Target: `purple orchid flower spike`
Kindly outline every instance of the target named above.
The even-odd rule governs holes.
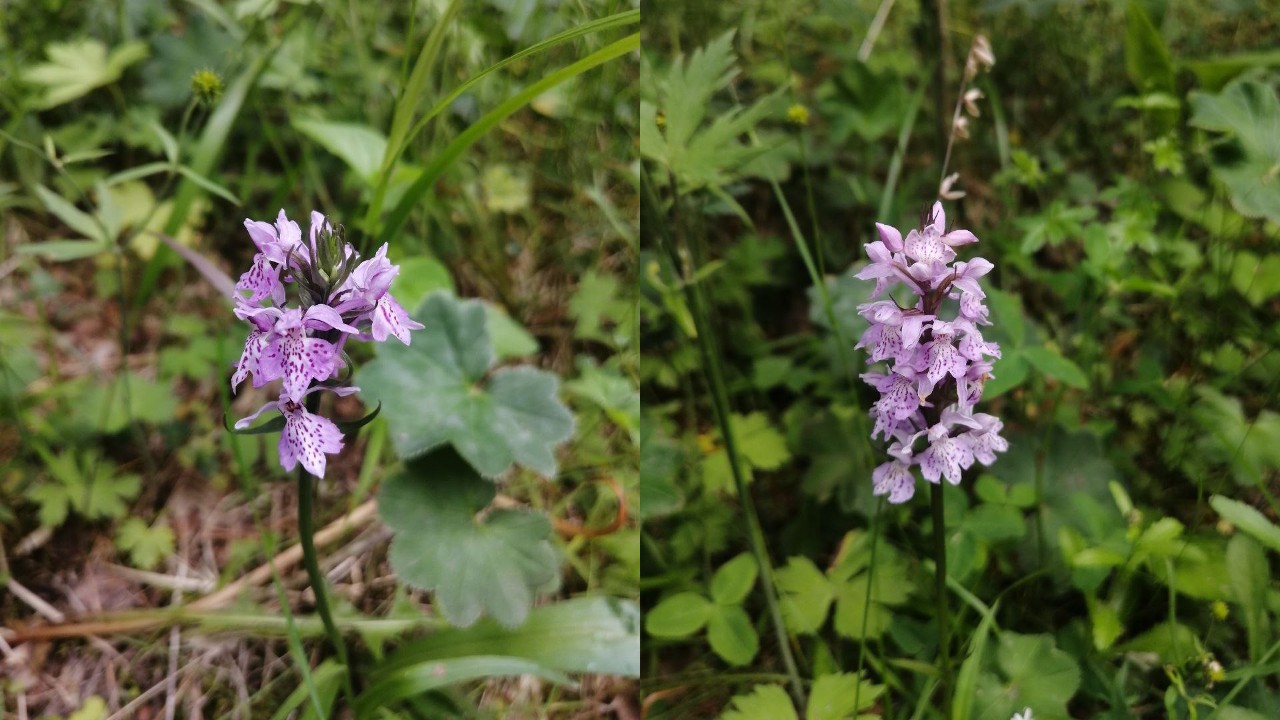
[[[236,286],[235,315],[252,325],[231,379],[233,391],[251,376],[254,388],[281,379],[280,397],[235,425],[241,429],[266,409],[275,407],[285,416],[285,427],[280,442],[280,460],[287,471],[300,464],[312,475],[323,476],[326,455],[341,451],[342,433],[331,421],[315,413],[314,393],[325,389],[344,396],[357,390],[328,385],[345,365],[342,350],[348,339],[383,341],[391,335],[408,345],[411,331],[422,328],[388,292],[400,269],[387,259],[387,245],[363,263],[356,249],[344,240],[343,228],[314,210],[306,244],[298,225],[281,210],[274,223],[245,219],[245,227],[258,252]],[[288,305],[291,290],[297,301]]]
[[[910,230],[904,238],[898,229],[877,222],[878,240],[866,244],[870,263],[854,277],[877,281],[869,301],[857,309],[871,324],[856,346],[869,349],[869,363],[886,363],[886,372],[870,371],[861,377],[882,395],[869,412],[875,421],[871,436],[892,440],[888,450],[891,459],[873,471],[873,493],[895,503],[905,502],[915,495],[915,466],[927,481],[957,484],[975,461],[988,465],[995,461],[995,453],[1007,450],[1008,443],[999,433],[1003,426],[993,415],[973,412],[992,369],[990,359],[1001,357],[998,345],[985,340],[978,326],[991,324],[980,279],[992,271],[993,264],[980,257],[958,262],[956,248],[979,241],[970,230],[947,230],[942,203],[936,203],[920,228]],[[898,283],[906,286],[915,297],[915,303],[903,306],[896,300],[873,300]]]

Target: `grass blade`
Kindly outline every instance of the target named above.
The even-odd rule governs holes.
[[[568,684],[571,680],[561,673],[550,670],[535,662],[518,658],[483,656],[475,656],[441,661],[431,661],[408,666],[380,678],[356,700],[354,709],[356,717],[369,717],[375,709],[440,688],[467,681],[492,677],[520,675],[534,675],[553,682]]]
[[[468,148],[503,120],[548,90],[591,69],[639,48],[640,36],[637,32],[617,41],[568,66],[561,68],[529,86],[488,113],[464,131],[437,154],[391,212],[390,216],[380,232],[375,246],[390,242],[404,224],[413,208],[417,206],[448,167]]]

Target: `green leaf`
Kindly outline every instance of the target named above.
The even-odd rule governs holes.
[[[1020,301],[1017,296],[995,288],[989,288],[987,300],[992,316],[992,321],[1009,340],[1012,347],[1002,347],[1006,354],[1011,349],[1022,346],[1026,339],[1026,329],[1025,314]]]
[[[1117,610],[1110,604],[1090,595],[1086,597],[1088,608],[1092,639],[1095,649],[1102,651],[1108,651],[1125,630]]]
[[[445,617],[455,626],[470,626],[485,611],[505,627],[515,627],[525,620],[534,599],[535,591],[554,580],[560,562],[549,540],[551,525],[544,514],[525,510],[494,509],[477,519],[477,513],[487,508],[497,494],[494,484],[484,481],[456,454],[446,449],[415,460],[385,482],[378,500],[381,517],[397,533],[389,554],[392,567],[405,583],[436,592],[436,601]]]
[[[798,720],[794,706],[786,691],[778,685],[757,685],[750,694],[733,696],[731,708],[720,716],[719,720]]]
[[[310,691],[315,690],[314,702],[318,702],[324,711],[330,710],[346,670],[344,666],[333,660],[326,660],[316,667],[309,677],[289,694],[272,715],[270,720],[283,720],[301,706],[304,710],[303,718],[313,718],[317,716],[315,704],[306,702],[314,698]]]
[[[1190,93],[1192,112],[1189,124],[1202,128],[1226,133],[1230,136],[1213,147],[1211,166],[1214,174],[1229,189],[1232,204],[1242,215],[1257,218],[1264,217],[1274,222],[1280,222],[1280,149],[1280,101],[1271,85],[1251,80],[1237,80],[1216,95],[1199,92]]]
[[[990,637],[995,620],[998,603],[986,613],[970,640],[970,652],[961,664],[956,680],[956,691],[951,720],[969,720],[972,714],[975,696],[981,669],[984,665]]]
[[[1026,533],[1027,527],[1021,511],[1009,505],[984,503],[974,508],[964,520],[964,526],[969,533],[976,537],[989,542],[1000,542],[1022,538]]]
[[[507,676],[533,675],[557,683],[569,683],[570,679],[561,673],[549,670],[532,661],[519,658],[488,656],[473,656],[413,665],[377,678],[369,688],[361,694],[354,705],[355,717],[372,717],[374,709],[392,705],[402,699],[418,696],[436,689],[480,679]]]
[[[1198,85],[1206,90],[1215,91],[1219,90],[1228,82],[1245,72],[1260,67],[1272,67],[1280,65],[1280,51],[1271,50],[1239,53],[1191,60],[1179,60],[1179,65],[1192,71],[1197,77]]]
[[[1241,608],[1248,639],[1249,657],[1260,663],[1265,644],[1269,638],[1269,617],[1266,604],[1270,575],[1267,559],[1260,544],[1248,536],[1237,534],[1228,543],[1225,559],[1233,595]]]
[[[824,625],[835,595],[831,582],[811,560],[801,555],[789,559],[787,565],[775,571],[775,578],[785,625],[796,633],[816,633]]]
[[[1269,716],[1257,711],[1232,705],[1219,705],[1212,715],[1215,720],[1272,720]]]
[[[23,74],[25,81],[44,87],[44,93],[36,107],[40,109],[48,109],[80,97],[94,89],[114,82],[120,78],[125,68],[147,57],[149,51],[146,43],[139,41],[127,42],[108,53],[105,45],[94,39],[83,39],[62,43],[51,43],[45,48],[49,60],[26,70]]]
[[[38,255],[56,262],[63,262],[97,256],[109,250],[110,246],[96,240],[53,240],[37,243],[33,243],[16,246],[15,254],[26,255]]]
[[[455,291],[452,277],[447,267],[437,259],[428,255],[418,255],[403,259],[400,263],[400,272],[393,281],[389,290],[405,308],[418,308],[423,302],[431,293],[442,290],[452,295]]]
[[[1204,655],[1205,650],[1199,639],[1199,634],[1185,625],[1175,622],[1166,622],[1152,628],[1138,637],[1120,646],[1119,651],[1124,652],[1153,653],[1159,657],[1161,662],[1177,665],[1197,661]]]
[[[1210,500],[1210,504],[1219,515],[1233,524],[1240,530],[1275,552],[1280,552],[1280,529],[1255,508],[1244,503],[1216,494]]]
[[[1081,684],[1081,673],[1076,661],[1065,652],[1056,648],[1051,635],[1022,635],[1006,632],[1001,634],[997,651],[997,662],[1002,674],[1002,680],[980,682],[974,706],[980,720],[1007,720],[1015,712],[1027,707],[1034,709],[1036,719],[1065,720],[1070,717],[1065,708]]]
[[[181,175],[205,190],[218,196],[237,206],[241,206],[241,201],[228,189],[201,175],[191,168],[184,165],[178,165],[175,169]]]
[[[177,164],[180,150],[177,139],[160,124],[152,120],[148,126],[160,141],[166,158],[170,164]]]
[[[414,458],[448,442],[484,477],[496,477],[517,463],[551,478],[556,472],[555,446],[571,436],[574,425],[572,413],[557,399],[558,379],[554,374],[524,366],[490,371],[495,361],[482,304],[478,301],[460,301],[444,293],[430,295],[413,317],[426,327],[416,332],[411,347],[395,343],[380,344],[376,359],[357,372],[356,381],[367,397],[381,401],[396,451],[403,458]]]
[[[1184,527],[1181,522],[1174,518],[1166,517],[1157,520],[1145,529],[1134,543],[1134,554],[1140,553],[1162,558],[1171,558],[1183,553],[1186,547],[1186,543],[1182,538]]]
[[[631,434],[633,441],[638,442],[638,438],[641,410],[641,400],[640,391],[633,381],[612,368],[602,368],[591,362],[581,363],[581,376],[577,379],[566,383],[566,390],[594,404],[603,410],[615,425]]]
[[[576,322],[576,337],[582,339],[593,339],[610,342],[610,338],[603,328],[607,321],[619,322],[629,311],[627,299],[617,297],[619,289],[619,281],[612,275],[592,268],[586,271],[581,277],[568,305],[568,313]]]
[[[1032,366],[1042,373],[1058,380],[1069,386],[1083,389],[1088,387],[1088,379],[1083,372],[1074,362],[1048,347],[1029,347],[1021,349],[1021,356]]]
[[[867,593],[868,575],[864,573],[836,586],[835,594],[836,604],[834,615],[834,626],[836,631],[844,637],[852,639],[875,638],[881,636],[888,628],[892,620],[892,613],[881,603],[876,602],[874,593],[871,604],[867,604]],[[877,569],[873,591],[892,579],[886,577],[886,566]]]
[[[835,601],[834,626],[838,634],[851,639],[879,637],[887,629],[892,619],[891,608],[905,603],[914,588],[914,584],[908,574],[908,565],[892,546],[882,543],[877,548],[873,573],[870,535],[860,531],[850,531],[846,535],[836,560],[827,575],[834,589]],[[872,589],[868,595],[868,583]]]
[[[150,527],[141,519],[134,517],[125,521],[117,531],[115,542],[117,548],[128,553],[134,566],[146,570],[153,569],[167,556],[174,552],[175,540],[173,531],[167,524],[159,523]]]
[[[46,208],[72,229],[92,240],[97,241],[100,246],[105,247],[114,239],[105,234],[103,227],[88,214],[80,210],[72,203],[42,185],[35,185],[34,191]]]
[[[171,420],[177,411],[177,399],[168,382],[156,382],[132,372],[126,377],[118,377],[108,386],[93,385],[82,391],[75,409],[75,421],[82,427],[107,434],[114,434],[125,429],[130,422],[146,422],[152,424],[160,424]],[[126,392],[126,381],[128,405],[125,404]]]
[[[50,529],[59,527],[67,518],[70,508],[70,496],[67,488],[64,484],[53,482],[47,482],[31,487],[26,493],[26,497],[39,506],[38,513],[38,519],[41,527]]]
[[[772,426],[767,415],[761,411],[744,416],[734,413],[730,417],[731,428],[740,453],[755,469],[776,470],[791,459],[791,455],[786,445],[786,438]]]
[[[690,636],[703,628],[710,617],[714,606],[707,598],[695,592],[681,592],[663,599],[645,617],[645,629],[651,636],[663,638],[681,638]]]
[[[600,673],[638,677],[640,673],[640,610],[634,601],[596,596],[572,598],[536,608],[518,629],[508,629],[491,620],[483,619],[470,628],[438,630],[423,638],[406,643],[368,674],[373,677],[418,663],[476,655],[491,655],[522,658],[533,661],[546,668],[563,672]]]
[[[496,356],[503,360],[528,356],[537,352],[539,348],[538,342],[533,335],[496,304],[488,301],[483,301],[486,313],[486,318]]]
[[[684,452],[681,446],[665,435],[657,422],[646,416],[640,420],[640,514],[643,520],[673,513],[683,505],[683,497],[675,482],[684,462]]]
[[[1185,178],[1176,178],[1171,177],[1162,179],[1157,186],[1161,194],[1165,206],[1180,217],[1202,227],[1214,236],[1220,236],[1226,239],[1236,238],[1243,234],[1246,228],[1246,222],[1242,216],[1231,208],[1225,198],[1212,195],[1199,185]]]
[[[1280,294],[1280,254],[1270,254],[1261,259],[1256,255],[1247,251],[1237,251],[1231,269],[1231,285],[1254,306],[1258,306],[1275,295]]]
[[[714,601],[723,605],[741,604],[754,586],[757,578],[758,570],[754,556],[748,553],[742,553],[720,567],[712,578],[711,587],[711,596]]]
[[[1129,78],[1140,91],[1147,92],[1158,91],[1170,93],[1175,90],[1175,75],[1170,53],[1164,41],[1146,13],[1141,2],[1134,0],[1127,5],[1127,26],[1125,40],[1125,62]]]
[[[372,186],[379,170],[387,147],[387,139],[379,132],[363,124],[327,121],[320,119],[295,118],[291,121],[294,128],[344,161],[366,185]]]
[[[719,113],[708,126],[702,127],[710,109],[713,95],[728,84],[735,74],[732,44],[734,31],[730,30],[694,52],[686,61],[678,57],[660,81],[660,85],[665,121],[661,129],[657,122],[657,108],[646,100],[641,100],[640,147],[641,155],[667,166],[688,190],[707,188],[717,191],[744,170],[750,161],[773,149],[767,145],[753,146],[744,145],[740,138],[761,120],[780,108],[785,86],[746,109],[735,108]]]
[[[806,713],[806,720],[850,720],[858,711],[870,708],[883,693],[885,687],[865,681],[860,681],[857,675],[850,673],[833,673],[820,676],[815,681],[810,691]],[[855,698],[859,699],[855,706]]]
[[[79,504],[75,495],[71,496],[73,507],[84,516],[91,520],[123,517],[128,508],[127,503],[137,496],[141,488],[141,479],[138,475],[127,474],[116,476],[109,475],[110,469],[103,463],[97,463],[97,476],[87,480],[88,491]]]
[[[750,617],[742,607],[737,605],[713,605],[707,621],[707,639],[713,651],[732,666],[743,666],[749,664],[754,658],[759,648],[759,639]]]
[[[685,63],[677,57],[663,82],[666,93],[666,140],[669,146],[685,147],[709,109],[709,100],[718,89],[727,85],[737,73],[733,66],[735,59],[732,46],[735,30],[729,30],[710,42],[704,47],[695,50]]]
[[[1190,413],[1201,430],[1193,446],[1209,461],[1223,464],[1230,467],[1237,483],[1246,486],[1254,486],[1263,480],[1268,469],[1280,465],[1280,415],[1270,410],[1261,410],[1253,420],[1245,415],[1239,399],[1227,396],[1208,386],[1199,386],[1194,389],[1199,398]]]

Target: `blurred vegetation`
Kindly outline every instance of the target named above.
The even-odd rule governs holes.
[[[797,673],[810,700],[799,717],[939,717],[937,622],[927,501],[884,505],[871,496],[870,471],[886,458],[866,416],[875,394],[858,379],[867,357],[852,347],[867,325],[855,312],[872,287],[854,279],[877,221],[909,229],[935,198],[964,56],[977,33],[990,39],[997,64],[975,84],[985,97],[950,160],[964,198],[946,204],[950,226],[974,230],[982,242],[960,253],[992,260],[990,333],[1003,350],[980,409],[1001,416],[1011,448],[990,470],[975,465],[959,488],[946,488],[946,545],[960,672],[952,716],[1006,720],[1026,706],[1039,718],[1207,717],[1269,718],[1280,712],[1276,639],[1280,416],[1275,413],[1280,339],[1280,144],[1280,59],[1272,40],[1280,14],[1276,3],[1112,2],[947,2],[940,44],[933,4],[867,2],[724,5],[659,2],[645,8],[641,100],[641,152],[655,191],[642,216],[641,283],[643,418],[645,672],[655,717],[792,718]],[[739,576],[757,515],[775,572]],[[769,585],[778,593],[786,640],[776,640]],[[940,107],[932,83],[939,61],[948,69]],[[716,595],[733,576],[754,590]],[[736,497],[735,476],[745,476],[751,498]],[[721,387],[729,422],[716,421]],[[736,438],[737,458],[723,436],[727,426]]]

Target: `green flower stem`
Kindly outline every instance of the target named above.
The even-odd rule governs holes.
[[[783,619],[777,594],[772,564],[769,557],[764,534],[755,506],[740,465],[736,442],[731,426],[728,393],[704,297],[699,284],[692,279],[693,269],[700,265],[700,246],[686,242],[683,247],[689,249],[693,267],[688,267],[666,235],[666,226],[659,223],[655,229],[659,242],[670,255],[677,272],[683,272],[685,290],[693,312],[696,335],[703,363],[703,369],[710,388],[714,413],[723,438],[737,492],[747,526],[749,540],[760,574],[767,604],[782,659],[789,678],[792,698],[800,710],[806,706],[804,688]],[[676,179],[672,177],[669,184],[675,196],[672,207],[673,225],[684,241],[698,233],[685,233],[682,225],[681,200],[676,190]],[[648,173],[642,172],[642,205],[649,202],[653,208],[659,207]]]
[[[319,567],[313,536],[314,531],[312,501],[313,489],[310,474],[300,468],[299,473],[298,525],[303,556],[303,560],[315,597],[316,609],[321,618],[325,631],[337,654],[340,662],[347,670],[344,676],[344,688],[348,698],[353,700],[355,696],[351,669],[345,643],[334,622],[328,601],[324,577]]]
[[[946,581],[947,573],[944,504],[944,492],[942,484],[938,482],[931,485],[931,504],[933,523],[936,589],[938,608],[937,620],[938,624],[939,650],[942,702],[945,718],[951,718],[952,695],[954,686],[950,652],[950,619],[948,591]]]
[[[346,669],[344,676],[344,690],[349,702],[354,702],[356,696],[354,691],[353,674],[344,640],[336,627],[328,601],[325,578],[320,569],[314,542],[313,505],[313,489],[312,476],[300,466],[298,472],[298,527],[303,563],[308,575],[315,597],[316,611],[320,616],[327,635],[337,654],[339,661]],[[319,395],[312,395],[305,400],[309,413],[318,410]]]

